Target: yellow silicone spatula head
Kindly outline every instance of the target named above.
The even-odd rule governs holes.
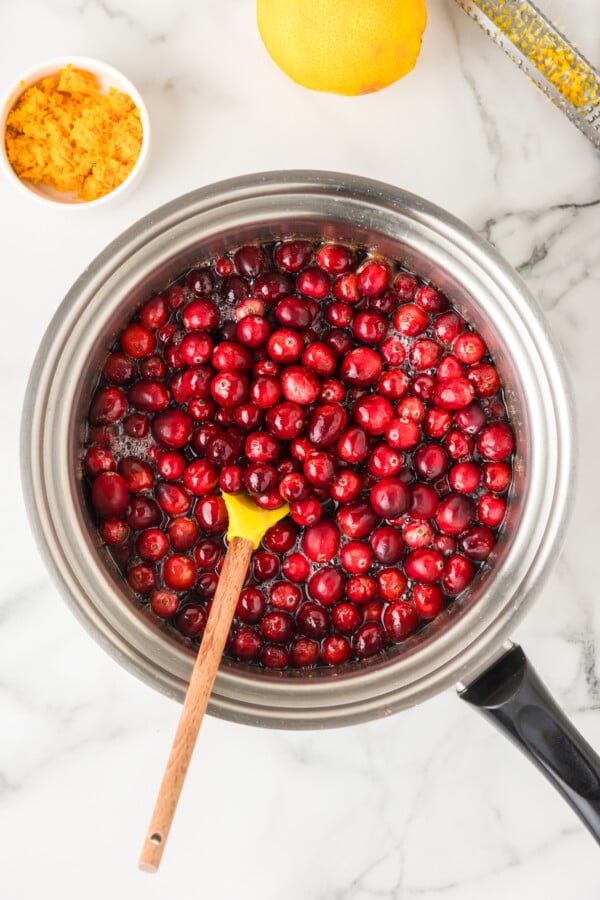
[[[157,871],[195,743],[229,634],[231,624],[253,551],[259,544],[268,529],[290,512],[287,502],[272,510],[262,509],[246,495],[223,494],[223,498],[229,514],[228,540],[229,544],[209,617],[192,673],[178,727],[140,859],[140,869],[149,872]]]
[[[260,507],[249,497],[245,494],[231,494],[223,493],[223,497],[228,513],[229,521],[227,537],[230,542],[234,537],[244,538],[252,543],[254,549],[257,548],[266,531],[289,513],[289,505],[285,503],[274,509],[264,509]]]

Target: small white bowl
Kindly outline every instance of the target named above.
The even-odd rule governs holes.
[[[0,104],[0,168],[9,180],[20,192],[47,205],[51,204],[81,208],[97,207],[121,196],[138,182],[148,160],[150,145],[150,124],[146,106],[141,96],[135,87],[121,72],[104,62],[91,58],[76,56],[66,56],[52,59],[40,64],[21,75],[3,95]],[[111,86],[128,95],[140,112],[142,128],[142,142],[138,159],[126,179],[110,192],[94,200],[86,201],[80,199],[70,192],[60,192],[43,183],[35,184],[21,178],[16,174],[7,157],[5,141],[6,122],[9,112],[26,89],[40,80],[59,71],[70,64],[75,68],[87,70],[96,76],[101,89],[106,92]]]

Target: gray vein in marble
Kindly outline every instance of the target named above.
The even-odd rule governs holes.
[[[90,8],[96,8],[107,18],[112,21],[118,21],[122,22],[129,28],[137,31],[153,45],[163,44],[167,42],[168,36],[165,32],[152,33],[143,25],[141,21],[125,12],[122,8],[118,9],[112,6],[104,0],[83,0],[78,9],[79,13],[84,13]]]

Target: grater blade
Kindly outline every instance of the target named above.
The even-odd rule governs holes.
[[[600,151],[600,74],[543,14],[527,0],[458,0],[459,4],[529,77],[543,92],[591,142]]]

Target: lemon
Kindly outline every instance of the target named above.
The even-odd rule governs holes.
[[[257,0],[257,19],[259,31],[265,47],[276,64],[294,81],[310,89],[346,95],[358,95],[377,91],[391,84],[412,70],[419,54],[427,17],[425,0]]]

